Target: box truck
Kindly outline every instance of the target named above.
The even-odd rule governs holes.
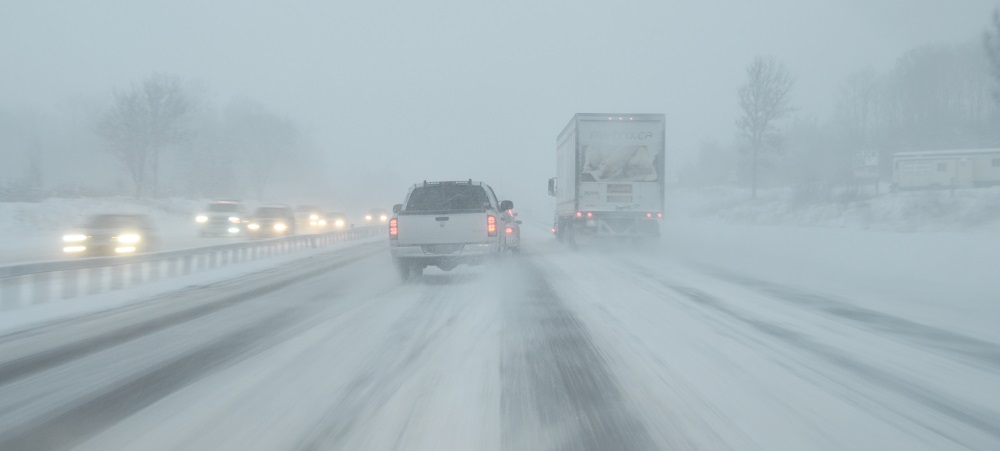
[[[618,239],[642,242],[658,239],[660,232],[659,224],[664,215],[665,171],[665,117],[661,114],[575,114],[557,138],[556,153],[556,177],[549,179],[548,193],[557,199],[553,230],[559,240],[573,244],[604,239]]]

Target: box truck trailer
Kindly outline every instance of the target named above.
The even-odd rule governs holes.
[[[660,222],[664,215],[665,171],[665,117],[661,114],[580,114],[574,115],[557,139],[556,152],[556,177],[549,179],[548,193],[556,198],[556,209],[553,227],[556,237],[571,244],[604,239],[622,239],[640,242],[658,239],[660,232]]]

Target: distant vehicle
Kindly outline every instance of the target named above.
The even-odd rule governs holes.
[[[247,232],[249,236],[258,238],[284,236],[296,233],[296,227],[295,214],[290,206],[279,204],[262,206],[256,209],[252,218],[247,225]]]
[[[328,222],[325,214],[320,207],[316,206],[304,205],[306,206],[299,206],[295,208],[295,221],[298,227],[297,228],[298,233],[316,233],[324,231],[327,229]]]
[[[504,229],[505,241],[505,248],[514,253],[519,253],[520,249],[520,243],[521,239],[520,232],[520,226],[523,221],[516,219],[518,213],[511,210],[504,212],[506,225]]]
[[[343,213],[339,212],[327,212],[326,216],[328,224],[333,230],[343,230],[349,228],[350,224],[347,215]]]
[[[364,216],[365,223],[370,225],[375,224],[383,223],[388,223],[391,216],[391,213],[384,209],[379,209],[375,208],[377,209],[372,209],[366,212]]]
[[[557,177],[549,179],[548,194],[557,197],[554,230],[556,237],[571,244],[608,238],[629,240],[641,242],[659,238],[659,221],[663,217],[665,184],[665,142],[664,138],[665,116],[661,114],[576,114],[558,136],[556,154]]]
[[[101,256],[122,255],[154,251],[158,246],[158,238],[150,220],[146,215],[132,214],[101,214],[90,217],[82,226],[66,234],[62,237],[64,253],[68,255],[91,256]]]
[[[447,272],[461,264],[480,264],[501,256],[505,250],[506,242],[505,227],[511,223],[507,211],[514,207],[511,201],[498,201],[492,188],[486,183],[470,181],[456,182],[424,182],[410,187],[403,203],[393,207],[394,216],[389,221],[390,250],[396,266],[403,280],[420,275],[426,266],[435,266]]]
[[[246,206],[238,201],[220,200],[209,203],[194,219],[198,227],[200,236],[204,237],[209,236],[237,236],[245,232],[244,227],[244,222],[248,216],[248,212]]]

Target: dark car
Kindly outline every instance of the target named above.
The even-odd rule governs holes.
[[[258,238],[291,235],[296,233],[296,229],[295,214],[291,207],[284,205],[266,205],[256,209],[252,218],[247,225],[247,235]]]
[[[132,214],[100,214],[91,217],[81,226],[63,236],[63,252],[68,255],[91,256],[100,256],[123,255],[154,251],[158,246],[158,239],[150,220],[146,215]]]

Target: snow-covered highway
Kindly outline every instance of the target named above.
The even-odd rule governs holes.
[[[310,256],[249,276],[178,292],[112,310],[0,335],[0,449],[145,449],[434,449],[593,449],[999,449],[1000,439],[1000,343],[981,325],[996,308],[968,309],[936,321],[820,284],[805,287],[764,271],[743,271],[730,260],[717,260],[694,240],[665,239],[662,249],[639,252],[570,251],[556,244],[543,229],[524,225],[524,253],[499,266],[427,271],[417,282],[400,283],[384,243],[369,243]],[[969,329],[950,327],[957,315],[968,315]]]

